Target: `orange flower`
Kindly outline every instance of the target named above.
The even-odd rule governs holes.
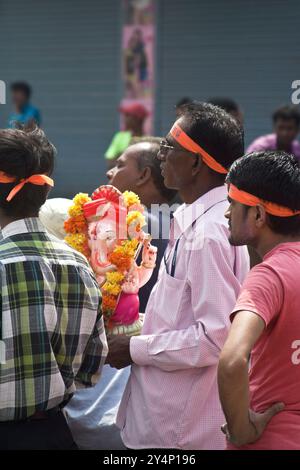
[[[113,313],[116,307],[117,303],[117,298],[111,295],[103,293],[102,300],[102,310],[104,314],[109,312]]]
[[[83,214],[77,216],[71,217],[67,220],[65,221],[64,226],[66,232],[69,233],[80,233],[87,232],[87,223],[85,218]]]

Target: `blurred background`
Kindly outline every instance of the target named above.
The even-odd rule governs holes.
[[[271,116],[273,110],[283,104],[291,104],[292,82],[300,78],[300,0],[243,1],[239,0],[139,0],[128,2],[117,0],[0,0],[0,77],[7,85],[7,103],[0,106],[0,127],[7,127],[12,110],[9,87],[15,81],[26,81],[32,88],[31,102],[40,110],[42,118],[41,126],[58,149],[55,177],[56,183],[52,196],[72,196],[79,191],[90,192],[101,183],[105,182],[106,162],[104,156],[113,136],[120,128],[119,105],[123,98],[135,99],[136,89],[127,90],[132,96],[126,95],[127,82],[124,78],[124,52],[130,42],[124,44],[126,26],[137,24],[150,35],[147,61],[151,74],[141,69],[141,79],[148,87],[143,93],[144,104],[151,111],[149,129],[156,135],[165,135],[175,119],[175,105],[183,96],[204,101],[213,96],[230,97],[236,101],[244,114],[245,140],[247,146],[257,136],[271,132],[272,127]],[[144,17],[137,19],[134,13],[144,11]]]

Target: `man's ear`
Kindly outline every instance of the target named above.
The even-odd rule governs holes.
[[[148,166],[146,166],[141,172],[139,177],[136,183],[136,186],[140,186],[143,185],[150,180],[152,175],[151,170],[152,169]]]
[[[196,157],[194,162],[192,168],[193,175],[195,175],[199,172],[202,167],[203,163],[202,158],[200,154],[196,154],[195,157]]]
[[[265,208],[261,204],[257,204],[259,205],[255,206],[256,211],[255,216],[255,223],[257,227],[257,228],[261,228],[266,224],[267,214]]]

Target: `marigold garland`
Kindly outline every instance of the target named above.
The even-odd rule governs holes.
[[[91,198],[85,193],[78,193],[73,199],[73,205],[69,208],[68,212],[70,217],[65,221],[64,226],[67,235],[65,238],[65,240],[69,245],[89,258],[90,254],[90,250],[88,244],[88,238],[87,234],[88,226],[87,222],[84,216],[83,205],[87,202],[91,201]]]

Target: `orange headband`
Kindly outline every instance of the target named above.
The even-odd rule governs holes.
[[[286,207],[270,202],[265,201],[251,194],[244,191],[240,190],[234,185],[230,184],[229,188],[229,192],[228,194],[230,198],[248,206],[256,206],[257,204],[261,204],[269,214],[276,216],[283,217],[288,217],[298,215],[300,214],[300,210],[294,211]]]
[[[229,172],[210,155],[198,144],[191,139],[181,128],[176,122],[171,129],[170,133],[175,140],[184,148],[189,151],[193,153],[200,153],[204,162],[212,169],[219,173],[226,174]]]
[[[30,183],[35,185],[39,185],[41,186],[47,184],[53,187],[54,185],[54,181],[49,177],[45,175],[37,174],[39,175],[33,175],[28,178],[24,179],[23,179],[13,188],[9,194],[6,199],[8,202],[12,200],[17,193],[21,190],[26,183]],[[0,183],[11,183],[15,182],[17,178],[8,175],[4,172],[0,170]]]

